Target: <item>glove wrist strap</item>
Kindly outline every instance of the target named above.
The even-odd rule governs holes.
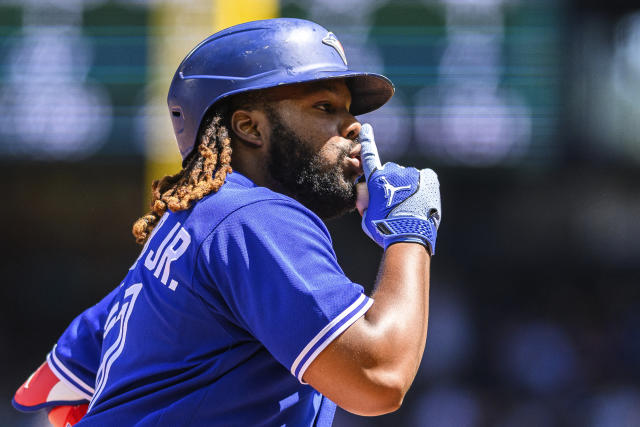
[[[433,219],[428,219],[413,217],[394,217],[381,220],[374,220],[373,223],[382,236],[385,250],[390,244],[401,242],[409,242],[420,243],[426,246],[432,256],[435,254],[435,249],[437,234],[437,228]]]

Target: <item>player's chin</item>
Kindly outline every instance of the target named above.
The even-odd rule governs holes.
[[[344,215],[356,209],[357,192],[355,184],[345,179],[338,183],[334,181],[333,185],[329,187],[325,187],[321,193],[316,193],[314,199],[308,201],[307,207],[310,207],[318,216],[324,220],[333,219]]]
[[[357,181],[360,176],[353,174],[347,174],[341,179],[340,186],[341,188],[339,192],[342,196],[345,203],[350,206],[352,200],[355,208],[355,202],[357,198]]]
[[[331,195],[334,197],[325,198],[324,208],[322,214],[320,215],[322,219],[333,219],[347,214],[356,210],[357,192],[355,183],[347,181],[343,183],[343,189],[337,194]]]
[[[344,171],[340,179],[342,187],[344,188],[344,191],[353,192],[355,193],[356,184],[361,174],[358,170],[351,169],[342,170]]]

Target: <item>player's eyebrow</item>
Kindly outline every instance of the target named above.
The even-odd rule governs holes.
[[[329,81],[318,81],[320,82],[315,82],[312,84],[308,85],[307,90],[307,91],[312,93],[315,92],[326,91],[334,93],[336,92],[336,86]]]
[[[332,94],[337,94],[336,87],[331,81],[319,81],[312,84],[305,88],[305,92],[309,95],[324,92],[328,92]],[[350,107],[352,100],[351,94],[347,87],[348,99],[347,106]]]
[[[311,86],[317,86],[318,90],[324,90],[331,91],[331,92],[335,91],[335,85],[331,83],[333,82],[327,81],[321,81],[316,84]]]

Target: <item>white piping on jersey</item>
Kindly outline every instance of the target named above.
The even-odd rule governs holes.
[[[88,400],[91,400],[94,388],[89,386],[69,370],[56,356],[55,351],[57,343],[47,357],[53,359],[47,361],[50,368],[56,377],[71,387]],[[84,390],[80,388],[64,376],[66,375],[80,386],[84,388]]]
[[[324,348],[330,344],[336,337],[357,320],[360,316],[366,312],[373,302],[373,300],[369,298],[364,294],[361,294],[358,299],[329,323],[308,343],[295,360],[291,367],[291,373],[296,377],[296,371],[299,365],[306,356],[309,351],[335,326],[346,318],[347,316],[351,315],[353,316],[349,319],[329,337],[325,338],[324,342],[311,354],[306,362],[302,366],[297,376],[298,380],[304,384],[303,375],[310,364]],[[352,312],[361,305],[364,299],[368,299],[367,303],[356,313],[352,315]]]

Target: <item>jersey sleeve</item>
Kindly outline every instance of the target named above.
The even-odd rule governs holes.
[[[91,307],[75,318],[63,333],[52,350],[47,357],[47,361],[54,373],[62,380],[82,391],[89,401],[94,391],[93,386],[100,361],[102,346],[104,326],[110,307],[121,289],[117,287],[97,304]]]
[[[235,211],[219,224],[203,243],[197,263],[196,273],[205,279],[201,285],[205,299],[213,300],[222,298],[233,320],[263,344],[269,352],[301,382],[306,369],[322,350],[365,313],[373,301],[363,293],[363,287],[348,280],[338,264],[328,231],[320,219],[302,206],[288,200],[271,200],[258,202]]]

